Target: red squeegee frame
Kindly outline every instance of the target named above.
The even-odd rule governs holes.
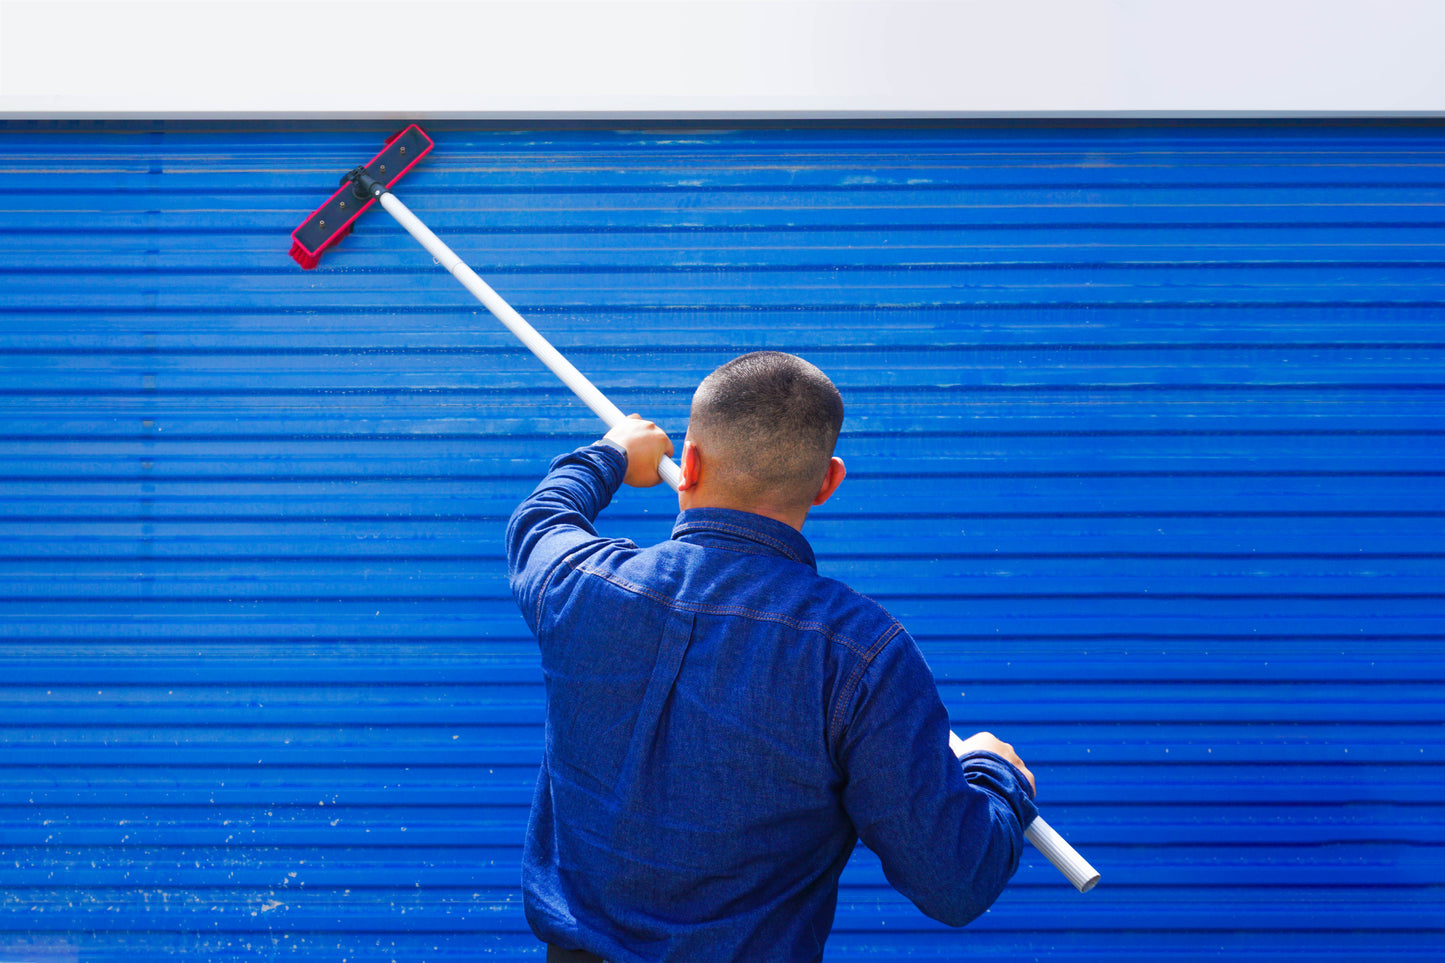
[[[322,253],[333,246],[350,233],[357,218],[376,202],[374,197],[361,202],[355,198],[349,174],[339,188],[292,233],[291,257],[304,269],[314,269],[318,264]],[[388,189],[425,157],[434,145],[430,137],[415,123],[388,138],[380,152],[364,166],[365,171]],[[396,157],[398,140],[413,146],[409,157],[404,147],[399,148],[401,156]],[[329,212],[333,223],[329,225],[320,218]],[[391,160],[392,168],[389,172],[384,160]],[[304,232],[308,240],[301,239]]]

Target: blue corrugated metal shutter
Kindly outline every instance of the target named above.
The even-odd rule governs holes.
[[[1442,601],[1445,132],[1412,124],[1058,125],[939,128],[518,132],[438,127],[438,151],[399,187],[411,207],[626,410],[646,411],[681,437],[691,385],[720,361],[758,346],[799,351],[833,374],[848,401],[848,483],[807,526],[824,568],[883,601],[919,638],[960,731],[991,728],[1016,743],[1039,777],[1044,811],[1105,874],[1099,890],[1079,897],[1034,852],[994,911],[961,933],[933,924],[892,892],[865,851],[849,866],[829,958],[1365,959],[1438,953],[1442,934]],[[379,145],[383,130],[32,128],[3,129],[0,294],[0,957],[32,960],[209,959],[443,960],[536,955],[518,904],[519,845],[538,753],[541,693],[532,645],[506,591],[499,537],[507,514],[555,453],[598,434],[592,418],[380,211],[309,274],[286,258],[289,231]],[[674,502],[662,490],[620,495],[604,526],[644,541],[667,537]]]

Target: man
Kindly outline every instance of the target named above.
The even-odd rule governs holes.
[[[876,603],[819,574],[802,528],[810,509],[825,502],[845,479],[845,464],[832,454],[844,415],[841,397],[821,370],[793,355],[763,351],[735,359],[707,376],[695,393],[681,457],[680,511],[671,541],[647,548],[598,535],[592,524],[621,484],[656,485],[658,461],[674,447],[658,427],[633,416],[595,444],[555,459],[546,478],[513,515],[506,534],[512,587],[522,613],[539,640],[547,696],[545,753],[524,848],[526,916],[554,961],[818,961],[834,918],[838,877],[859,837],[879,856],[889,881],[924,912],[951,925],[963,925],[989,907],[1018,866],[1023,828],[1034,816],[1032,776],[1010,746],[983,732],[966,741],[959,759],[949,749],[949,721],[931,674],[909,634]]]

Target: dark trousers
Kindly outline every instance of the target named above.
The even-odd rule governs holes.
[[[584,950],[573,950],[561,948],[548,944],[546,959],[547,963],[605,963],[602,957]]]

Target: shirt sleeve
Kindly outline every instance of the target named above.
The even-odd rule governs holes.
[[[924,913],[947,924],[960,927],[982,914],[997,898],[1018,867],[1023,844],[1023,829],[1038,814],[1026,778],[1016,768],[991,752],[970,753],[958,761],[948,744],[949,722],[934,679],[913,639],[901,631],[874,659],[862,676],[838,750],[847,778],[843,802],[863,842],[879,856],[888,881]]]
[[[539,631],[544,590],[559,565],[575,551],[602,538],[592,524],[620,487],[627,468],[627,457],[620,448],[599,442],[554,459],[545,478],[512,514],[505,533],[510,586],[521,613],[534,633]]]

